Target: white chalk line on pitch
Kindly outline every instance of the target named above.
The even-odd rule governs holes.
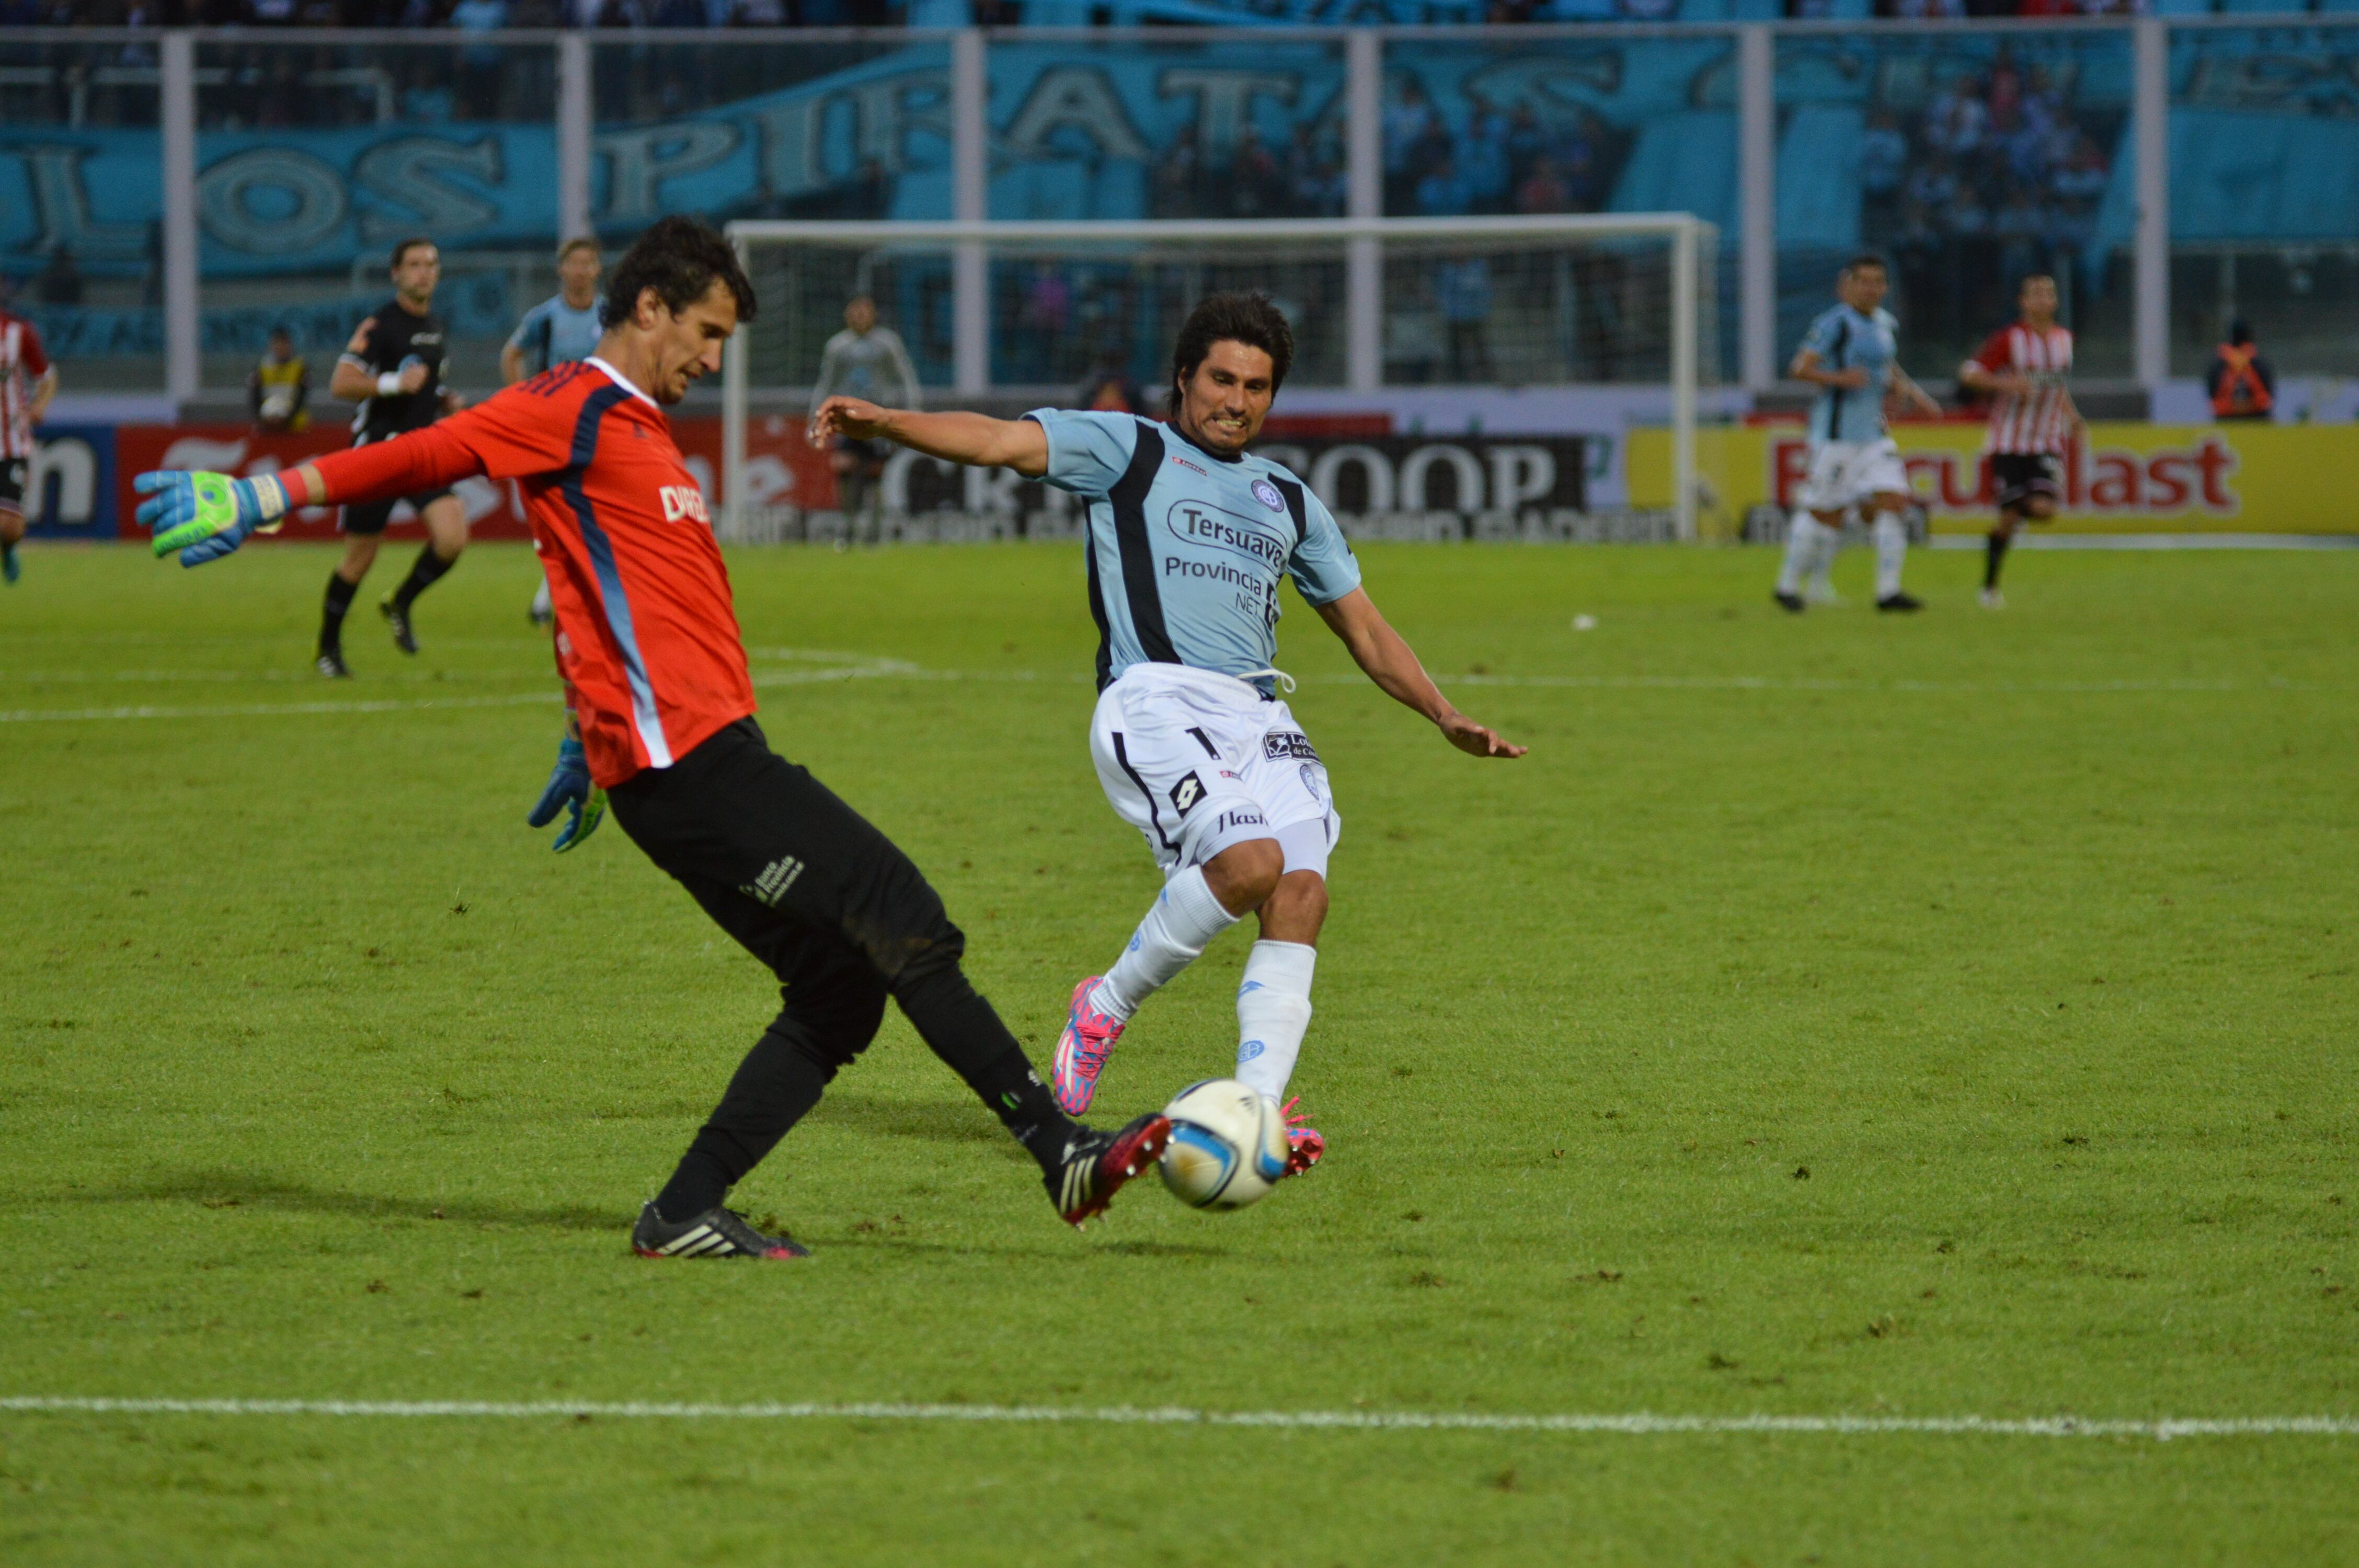
[[[1685,1416],[1656,1414],[1495,1414],[1339,1411],[1223,1411],[1177,1407],[1069,1407],[875,1402],[739,1403],[112,1398],[0,1396],[0,1412],[498,1420],[597,1417],[629,1420],[857,1421],[1031,1424],[1077,1423],[1332,1430],[1603,1433],[1630,1435],[1727,1434],[2139,1437],[2160,1441],[2190,1437],[2359,1436],[2359,1418],[2332,1416],[2113,1420],[2065,1416],[2020,1418],[1807,1415]]]
[[[2323,684],[2280,681],[2150,680],[2023,682],[1861,681],[1753,676],[1660,676],[1443,675],[1436,678],[1443,685],[1540,689],[2006,694],[2221,693],[2326,690]],[[166,706],[153,705],[0,711],[0,723],[78,722],[345,714],[539,705],[559,700],[554,687],[536,692],[468,697],[326,700],[305,702]],[[752,680],[756,689],[870,680],[1086,685],[1093,678],[1086,672],[932,670],[903,660],[880,657],[853,664],[818,663],[818,667],[756,672]],[[1362,686],[1364,676],[1335,674],[1305,677],[1312,685]],[[762,650],[766,657],[794,656],[783,650]],[[801,655],[817,661],[848,655]]]

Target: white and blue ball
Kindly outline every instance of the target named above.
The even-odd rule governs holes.
[[[1286,1172],[1288,1149],[1285,1125],[1277,1108],[1254,1088],[1234,1078],[1201,1081],[1184,1089],[1164,1109],[1173,1127],[1158,1169],[1165,1185],[1183,1202],[1201,1209],[1232,1210],[1257,1202]]]

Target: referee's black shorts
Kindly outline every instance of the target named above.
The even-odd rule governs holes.
[[[388,525],[392,512],[405,499],[420,516],[429,504],[454,494],[451,489],[445,487],[431,492],[362,504],[345,506],[342,512],[341,531],[348,535],[375,535],[383,534]]]
[[[717,923],[780,978],[786,1004],[784,1017],[801,1022],[840,1062],[848,1061],[874,1037],[888,994],[960,961],[964,941],[937,893],[905,853],[804,769],[774,753],[750,717],[716,732],[668,768],[646,770],[608,792],[618,824],[657,865],[679,881]]]

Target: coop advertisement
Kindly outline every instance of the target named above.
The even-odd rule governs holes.
[[[2055,526],[2078,533],[2231,532],[2303,534],[2359,534],[2359,520],[2333,479],[2359,465],[2359,426],[2178,425],[2094,423],[2061,462],[2061,498]],[[1708,533],[1734,537],[1747,510],[1765,503],[1790,509],[1808,467],[1807,441],[1799,425],[1700,429],[1698,446]],[[1978,532],[1987,527],[1994,497],[1980,423],[1898,425],[1894,431],[1915,494],[1937,533]],[[1667,429],[1632,431],[1626,449],[1626,481],[1633,506],[1669,506],[1671,437]]]

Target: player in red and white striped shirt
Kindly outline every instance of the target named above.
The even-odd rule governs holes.
[[[2083,424],[2066,384],[2072,361],[2073,334],[2056,321],[2060,297],[2054,278],[2032,274],[2020,286],[2018,321],[1996,331],[1960,370],[1961,384],[1992,397],[1987,442],[1998,516],[1988,536],[1983,604],[1995,609],[2004,605],[1997,583],[2004,557],[2022,521],[2045,522],[2053,516],[2060,492],[2060,460]]]
[[[22,573],[15,548],[25,534],[25,499],[35,449],[34,431],[58,386],[57,372],[47,359],[38,334],[30,323],[0,308],[0,580],[13,585]]]

